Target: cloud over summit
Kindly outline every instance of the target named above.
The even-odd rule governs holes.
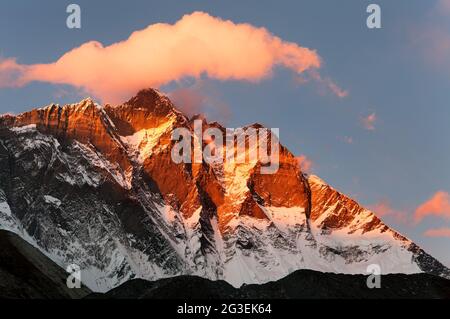
[[[57,84],[68,84],[83,89],[106,102],[120,102],[143,87],[158,87],[186,77],[198,78],[203,75],[220,80],[236,80],[257,81],[269,76],[275,66],[279,65],[289,69],[298,74],[308,70],[313,71],[321,67],[321,59],[315,51],[291,42],[284,41],[267,30],[244,23],[237,23],[220,19],[203,12],[196,12],[184,16],[174,24],[159,23],[150,25],[146,28],[132,33],[128,39],[105,47],[98,41],[88,42],[67,52],[53,63],[27,65],[19,64],[13,59],[0,59],[0,87],[22,86],[33,81],[39,81]]]

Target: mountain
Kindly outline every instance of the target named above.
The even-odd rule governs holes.
[[[316,176],[308,176],[302,172],[293,154],[284,145],[279,145],[279,170],[273,174],[262,174],[263,162],[251,158],[246,163],[230,162],[209,164],[205,161],[189,164],[172,162],[171,154],[176,144],[171,134],[178,127],[193,133],[196,121],[202,121],[202,129],[214,128],[226,131],[219,123],[209,123],[200,117],[188,118],[176,109],[167,96],[147,88],[125,103],[117,106],[100,106],[88,98],[76,104],[61,106],[54,104],[15,116],[7,115],[0,117],[0,227],[20,235],[61,267],[74,263],[82,267],[82,281],[94,291],[104,292],[134,278],[152,280],[183,275],[195,275],[214,280],[224,280],[236,287],[246,284],[264,283],[282,278],[299,269],[310,269],[325,272],[353,274],[366,274],[368,265],[379,264],[382,273],[427,273],[450,278],[450,271],[415,244],[386,225],[373,213],[334,189]],[[257,123],[246,128],[261,128]],[[202,146],[206,147],[212,141],[205,141]]]
[[[277,281],[259,285],[245,285],[237,289],[224,281],[213,281],[199,277],[191,276],[182,276],[163,279],[151,282],[140,279],[131,280],[104,294],[93,294],[86,297],[90,299],[180,299],[184,300],[207,299],[293,299],[407,299],[450,299],[450,281],[441,277],[427,274],[389,274],[382,277],[380,289],[369,289],[366,284],[367,277],[363,275],[349,275],[329,273],[323,273],[310,270],[298,270]]]
[[[0,299],[9,298],[17,299],[28,298],[36,298],[43,299],[54,298],[58,299],[73,298],[81,298],[91,293],[86,287],[79,289],[71,289],[67,288],[66,282],[68,275],[65,271],[45,256],[37,249],[16,235],[7,231],[0,230],[0,245],[1,249],[0,258]]]

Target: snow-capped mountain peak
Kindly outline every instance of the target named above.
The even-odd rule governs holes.
[[[194,274],[213,279],[223,279],[238,287],[245,283],[261,283],[278,279],[296,270],[305,268],[327,272],[350,273],[365,273],[368,265],[379,264],[383,273],[399,272],[404,273],[427,272],[444,276],[450,276],[449,270],[409,240],[388,227],[373,213],[331,187],[319,177],[305,175],[288,149],[280,144],[279,169],[275,174],[261,174],[262,163],[258,160],[241,163],[196,164],[176,163],[170,158],[174,143],[170,137],[175,128],[184,128],[192,131],[195,118],[189,119],[176,109],[168,97],[153,89],[141,91],[126,103],[116,106],[100,106],[90,99],[66,106],[52,105],[20,114],[0,117],[0,228],[11,230],[30,242],[63,268],[72,263],[80,265],[84,282],[94,291],[105,291],[129,279],[138,277],[151,280],[183,274]],[[203,130],[213,127],[225,130],[219,123],[209,123],[203,118]],[[249,127],[260,128],[259,123]]]

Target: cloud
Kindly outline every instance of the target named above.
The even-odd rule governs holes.
[[[450,54],[450,33],[442,26],[432,25],[428,25],[414,33],[414,38],[412,41],[414,45],[418,47],[423,54],[426,62],[430,65],[436,68],[448,67],[450,62],[449,56]]]
[[[370,130],[375,130],[375,124],[377,120],[377,117],[375,113],[372,113],[367,116],[362,118],[361,121],[362,124],[365,129]]]
[[[295,43],[284,41],[267,30],[244,23],[239,24],[211,16],[203,12],[195,12],[184,16],[174,24],[159,23],[150,25],[145,29],[132,33],[128,39],[105,47],[98,41],[87,42],[61,56],[57,61],[47,64],[22,65],[13,59],[0,59],[0,87],[22,86],[33,81],[39,81],[57,84],[68,84],[85,90],[106,102],[120,102],[143,87],[158,87],[186,77],[199,78],[203,76],[221,80],[237,80],[258,81],[271,75],[274,67],[279,65],[289,69],[297,74],[320,68],[321,60],[316,51],[300,46]],[[326,78],[324,82],[339,95],[343,94]]]
[[[379,217],[389,217],[394,219],[394,220],[403,224],[408,224],[408,215],[406,212],[399,210],[393,208],[388,200],[384,199],[386,200],[382,200],[377,203],[368,206],[368,208],[372,211]]]
[[[310,159],[305,155],[300,155],[296,157],[296,159],[299,165],[301,170],[304,172],[309,173],[311,172],[314,165],[311,159]]]
[[[446,16],[450,15],[450,0],[438,0],[436,3],[436,4],[434,9],[437,14]]]
[[[328,77],[326,77],[326,78],[322,80],[325,85],[337,96],[341,98],[347,97],[349,93],[348,92],[348,91],[341,88],[333,81]]]
[[[436,229],[430,229],[424,232],[424,236],[429,237],[449,237],[450,239],[450,228],[440,228]]]
[[[431,9],[423,15],[425,19],[410,26],[409,39],[414,51],[420,52],[427,64],[440,71],[444,70],[447,72],[450,65],[450,34],[449,30],[450,0],[439,0],[434,3]]]
[[[214,120],[220,121],[222,124],[227,122],[230,119],[231,111],[228,105],[224,102],[219,93],[215,90],[213,86],[208,85],[207,81],[199,80],[194,83],[193,85],[184,87],[179,87],[168,93],[168,95],[177,108],[190,117],[197,114],[204,115],[209,121]]]
[[[327,77],[322,77],[318,71],[314,69],[310,69],[305,74],[297,75],[293,78],[296,84],[301,85],[308,83],[311,79],[315,81],[316,84],[318,84],[318,88],[320,93],[324,94],[328,91],[332,92],[335,95],[340,98],[348,97],[349,92],[343,89],[334,82],[331,78]]]
[[[417,207],[416,212],[415,210],[414,218],[416,222],[420,222],[424,218],[428,216],[435,216],[450,219],[450,196],[448,192],[442,191],[437,191],[433,196],[423,203]]]
[[[178,88],[168,94],[171,99],[177,107],[179,109],[184,113],[189,116],[194,116],[192,115],[203,113],[202,105],[204,105],[207,99],[206,95],[202,94],[199,90],[190,88]]]
[[[27,67],[17,64],[16,59],[10,58],[5,59],[0,57],[0,87],[14,87],[21,86],[25,84],[21,78]]]

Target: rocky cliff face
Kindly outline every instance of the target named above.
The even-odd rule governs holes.
[[[123,105],[102,107],[87,99],[77,104],[62,106],[53,105],[14,116],[0,116],[0,227],[19,234],[61,266],[76,263],[83,269],[83,280],[94,291],[104,291],[135,277],[151,280],[185,274],[193,274],[212,279],[223,279],[236,286],[246,283],[261,283],[278,279],[298,269],[304,268],[342,273],[365,273],[368,265],[378,263],[384,273],[397,272],[408,273],[425,272],[448,276],[448,270],[416,245],[387,226],[372,213],[338,192],[317,177],[305,175],[299,168],[293,155],[280,144],[279,170],[274,174],[261,174],[261,161],[211,163],[175,163],[170,156],[175,144],[171,134],[176,127],[194,131],[194,119],[188,119],[175,108],[168,98],[152,89],[142,91]],[[219,123],[208,123],[203,119],[203,130],[212,127],[225,131]],[[205,141],[203,147],[213,142]]]

